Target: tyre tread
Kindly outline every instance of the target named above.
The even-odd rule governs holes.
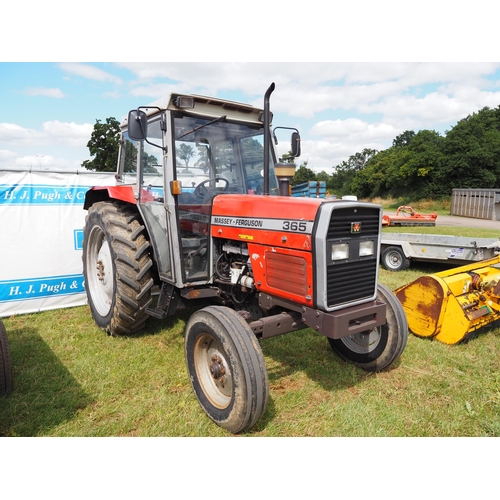
[[[235,434],[240,433],[252,427],[261,417],[267,406],[269,392],[267,371],[263,354],[259,343],[248,325],[238,313],[232,309],[224,306],[209,306],[194,313],[187,323],[185,333],[185,350],[186,362],[195,394],[200,404],[209,417],[217,424]],[[224,342],[238,359],[241,367],[238,377],[241,383],[235,390],[231,404],[224,410],[218,410],[212,407],[204,394],[200,384],[197,380],[196,369],[192,363],[193,348],[197,334],[196,332],[199,325],[208,331],[217,332],[225,338]],[[243,386],[246,390],[245,395],[239,392]]]
[[[93,224],[99,224],[107,236],[114,262],[115,270],[116,291],[112,306],[112,310],[107,318],[101,318],[93,309],[93,315],[98,325],[112,335],[134,333],[143,327],[148,317],[146,311],[152,301],[151,290],[154,285],[152,274],[153,263],[149,250],[151,246],[146,236],[145,226],[140,222],[139,216],[132,207],[121,203],[104,201],[94,204],[89,210],[86,220],[86,226]],[[84,272],[86,272],[85,253],[85,238],[84,241]],[[92,301],[91,294],[88,290],[89,302],[92,310]]]

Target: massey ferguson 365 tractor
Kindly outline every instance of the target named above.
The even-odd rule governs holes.
[[[112,335],[133,333],[143,327],[148,317],[165,318],[181,308],[194,309],[185,329],[185,360],[193,389],[202,408],[215,423],[235,434],[251,428],[264,413],[268,398],[268,376],[259,340],[309,327],[324,335],[338,356],[369,371],[381,371],[398,359],[406,346],[408,331],[406,315],[395,295],[378,281],[382,207],[367,202],[289,197],[289,180],[296,166],[278,162],[276,151],[276,128],[272,129],[270,97],[275,88],[273,82],[264,96],[264,109],[219,99],[192,95],[172,94],[168,99],[131,111],[123,124],[116,187],[94,187],[87,192],[84,207],[87,211],[83,245],[83,270],[90,309],[97,325]],[[292,129],[291,156],[300,155],[300,136]]]

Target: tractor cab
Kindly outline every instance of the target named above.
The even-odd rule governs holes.
[[[133,196],[150,234],[154,235],[151,240],[161,279],[181,288],[189,284],[208,282],[213,272],[210,265],[212,252],[208,240],[212,201],[219,194],[280,195],[279,185],[274,168],[277,158],[273,142],[266,138],[265,111],[247,105],[205,97],[174,94],[166,102],[161,100],[150,106],[131,111],[122,125],[122,135],[117,176],[118,185],[131,186]],[[296,157],[300,139],[296,130],[291,144]],[[180,260],[173,258],[174,254],[182,256]]]

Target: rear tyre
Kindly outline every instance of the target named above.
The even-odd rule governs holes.
[[[6,331],[4,325],[2,321],[0,321],[0,396],[10,394],[12,391],[12,367],[11,363],[10,350],[7,336]]]
[[[98,202],[89,208],[84,230],[83,251],[83,272],[88,302],[94,319],[97,325],[111,335],[132,333],[142,328],[148,317],[145,310],[152,301],[151,290],[154,284],[151,272],[152,262],[150,255],[150,245],[147,239],[145,228],[140,221],[138,213],[131,206],[110,202]]]
[[[381,261],[382,265],[386,270],[393,271],[400,271],[408,269],[410,266],[410,259],[407,258],[401,248],[394,246],[390,246],[385,249],[382,253]]]
[[[194,313],[188,321],[185,331],[185,355],[187,367],[193,389],[201,406],[211,420],[232,433],[240,433],[252,427],[259,419],[266,409],[268,398],[268,378],[264,357],[257,339],[248,325],[236,311],[222,306],[209,306]]]
[[[342,359],[357,364],[366,371],[377,372],[386,368],[399,358],[406,346],[408,337],[408,325],[406,316],[402,305],[390,289],[379,283],[378,288],[377,299],[386,303],[386,324],[368,331],[337,339],[328,338],[331,347]]]

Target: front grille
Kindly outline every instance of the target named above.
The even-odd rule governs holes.
[[[327,301],[328,307],[333,307],[344,303],[356,301],[368,298],[373,296],[376,285],[376,281],[378,268],[377,262],[375,258],[367,260],[352,262],[348,262],[328,267],[327,276]]]
[[[377,255],[370,257],[359,257],[355,251],[347,261],[327,264],[327,307],[334,307],[351,302],[357,302],[374,296],[376,290],[378,267]],[[359,241],[366,239],[374,239],[376,244],[374,248],[378,249],[380,229],[380,212],[378,207],[364,207],[356,206],[332,210],[327,232],[327,246],[339,241],[348,242],[353,250],[359,247]],[[351,228],[352,223],[361,223],[361,232],[353,234]]]
[[[380,230],[379,214],[379,210],[369,207],[360,207],[358,206],[333,210],[328,229],[327,236],[328,240],[348,237],[352,237],[351,230],[351,222],[361,222],[362,236],[369,236],[378,235]]]

